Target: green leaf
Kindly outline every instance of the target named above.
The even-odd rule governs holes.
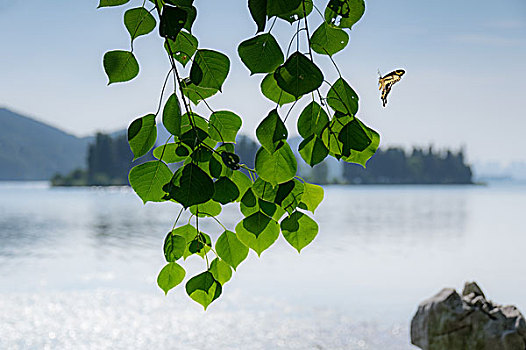
[[[278,17],[287,21],[292,24],[292,23],[305,17],[305,13],[307,16],[312,12],[313,8],[313,4],[312,0],[306,0],[301,2],[300,2],[299,6],[294,10],[286,14],[279,15]],[[303,7],[303,3],[305,3],[305,8]]]
[[[103,62],[104,69],[109,80],[108,85],[119,82],[125,82],[131,80],[137,76],[139,72],[139,66],[137,61],[132,52],[119,50],[105,52]]]
[[[301,200],[301,204],[303,204],[304,209],[311,211],[313,213],[322,201],[324,197],[324,191],[322,187],[314,184],[306,183],[305,181],[304,186],[304,191]]]
[[[213,200],[218,202],[224,205],[228,203],[234,202],[239,196],[240,192],[238,188],[234,182],[230,179],[226,177],[220,177],[214,184],[215,188],[215,192],[213,198]]]
[[[282,90],[278,85],[275,78],[273,73],[270,73],[262,80],[261,85],[261,90],[264,96],[272,101],[277,103],[281,106],[296,101],[296,97]]]
[[[220,283],[216,280],[211,272],[207,271],[193,277],[187,282],[186,287],[187,294],[195,301],[202,305],[204,307],[205,311],[209,305],[221,295],[222,291],[222,287]]]
[[[255,166],[256,170],[260,177],[274,185],[285,182],[291,179],[296,175],[297,167],[296,159],[289,145],[285,141],[284,145],[272,154],[262,147],[258,151],[256,155]]]
[[[215,247],[216,251],[220,258],[229,264],[235,270],[240,263],[245,260],[248,255],[249,250],[247,246],[240,241],[237,237],[236,234],[230,231],[224,231],[222,235],[218,239]]]
[[[279,45],[274,37],[269,33],[265,33],[244,41],[238,46],[238,53],[242,61],[252,74],[261,73],[267,73],[274,72],[274,70],[284,62],[284,55]]]
[[[209,171],[210,175],[214,178],[218,178],[221,176],[223,169],[223,167],[221,163],[216,159],[216,155],[215,154],[210,158],[209,165]],[[216,191],[217,193],[217,188]]]
[[[173,232],[169,232],[164,242],[164,252],[165,258],[167,262],[174,262],[183,257],[186,247],[186,239],[182,236],[173,234]]]
[[[132,188],[143,201],[145,203],[149,201],[155,202],[159,202],[163,201],[164,192],[162,188],[165,184],[169,182],[172,177],[172,173],[166,164],[160,161],[151,161],[136,166],[130,170],[129,177],[129,181]]]
[[[258,139],[261,144],[269,153],[273,153],[283,145],[286,141],[288,136],[288,132],[285,125],[278,114],[277,110],[273,109],[268,115],[259,125],[256,130],[256,135]]]
[[[169,132],[173,135],[178,136],[181,134],[181,125],[182,119],[181,110],[177,95],[174,92],[167,100],[163,110],[163,117],[162,121],[164,126],[167,130]]]
[[[217,281],[222,285],[223,285],[231,279],[232,275],[232,270],[229,264],[224,261],[219,259],[220,258],[215,258],[212,262],[209,270]]]
[[[105,7],[110,7],[123,5],[129,2],[131,0],[100,0],[98,7],[98,8]]]
[[[279,185],[278,191],[275,202],[288,212],[290,214],[300,205],[301,201],[304,191],[304,184],[295,179]]]
[[[190,81],[184,81],[183,79],[182,83],[183,91],[184,95],[188,97],[193,103],[197,105],[201,101],[214,95],[220,90],[217,89],[205,88],[197,86]]]
[[[240,201],[242,196],[244,195],[248,188],[252,185],[252,181],[248,178],[248,176],[243,173],[239,171],[235,171],[232,175],[231,179],[237,187],[239,191],[239,195],[236,200],[236,201]]]
[[[156,25],[156,21],[154,17],[143,7],[135,8],[126,11],[124,15],[124,22],[125,26],[129,33],[132,41],[136,38],[142,35],[146,35],[154,30]]]
[[[175,5],[173,6],[189,7],[193,5],[193,1],[195,0],[166,0],[165,2],[168,4]]]
[[[182,236],[185,240],[185,247],[183,257],[185,259],[193,254],[190,252],[189,247],[190,243],[194,241],[197,237],[198,233],[195,227],[189,224],[186,224],[175,229],[170,233],[174,236]],[[207,248],[200,256],[204,256],[204,253],[208,252],[211,249]],[[205,238],[206,240],[206,235]]]
[[[240,209],[243,214],[243,215],[248,216],[258,211],[259,210],[258,201],[252,189],[250,187],[244,194],[241,199],[240,204]]]
[[[327,102],[331,108],[335,110],[344,114],[348,114],[352,116],[356,115],[358,108],[358,103],[359,99],[356,93],[343,78],[339,78],[332,86],[328,92],[327,97]]]
[[[257,32],[265,31],[264,30],[266,22],[266,16],[267,0],[248,0],[248,5],[250,13],[253,19],[257,26]]]
[[[176,39],[180,31],[184,28],[188,18],[188,13],[183,8],[177,7],[168,6],[164,6],[160,17],[159,34],[161,37],[173,40],[177,40]]]
[[[321,163],[328,155],[329,151],[325,145],[321,138],[315,135],[312,135],[307,138],[303,140],[300,144],[298,149],[301,156],[305,161],[308,164],[312,167],[317,164]]]
[[[165,292],[165,296],[171,288],[172,289],[183,281],[186,273],[184,269],[180,265],[175,262],[170,262],[161,270],[158,276],[157,281],[159,287]]]
[[[252,249],[260,256],[262,252],[270,247],[277,239],[279,235],[279,224],[275,221],[270,219],[264,228],[257,236],[245,228],[245,222],[246,218],[236,225],[235,229],[238,239],[242,242],[247,246]]]
[[[303,138],[307,138],[312,135],[321,136],[322,132],[326,127],[329,122],[329,118],[326,112],[322,108],[319,104],[314,101],[307,105],[304,109],[300,115],[297,122],[297,126],[298,132]]]
[[[201,232],[192,240],[187,240],[187,249],[184,256],[185,259],[192,254],[196,254],[204,258],[205,256],[211,249],[212,244],[210,236],[205,233]]]
[[[204,88],[215,89],[221,91],[222,86],[228,74],[230,67],[230,62],[227,56],[217,51],[202,49],[204,50],[197,50],[190,72],[190,78],[193,84],[199,87]]]
[[[338,137],[339,141],[342,142],[344,154],[350,154],[351,150],[359,151],[360,152],[365,150],[373,141],[369,138],[367,134],[357,119],[353,118],[350,122],[345,125],[341,130]]]
[[[183,30],[181,30],[174,41],[168,38],[164,45],[167,52],[185,67],[195,53],[197,49],[198,45],[198,41],[196,37],[189,33]]]
[[[222,209],[222,206],[218,203],[212,200],[209,201],[201,204],[195,205],[190,207],[190,211],[193,215],[197,215],[199,217],[213,217],[217,216],[221,213]],[[199,214],[197,214],[197,211],[199,211]]]
[[[308,216],[300,212],[296,211],[282,221],[280,226],[284,237],[299,253],[306,246],[313,241],[318,232],[318,224]]]
[[[132,122],[129,126],[127,135],[129,144],[134,156],[133,160],[134,160],[146,154],[154,145],[157,138],[157,131],[154,114],[149,114],[145,116],[137,119]]]
[[[340,114],[337,112],[327,128],[323,131],[322,135],[322,139],[325,145],[329,151],[331,155],[338,159],[349,156],[351,154],[343,152],[345,151],[350,152],[350,149],[344,149],[342,142],[339,139],[339,134],[344,125],[351,121],[353,117],[348,115]]]
[[[242,120],[239,116],[232,112],[228,111],[218,111],[211,114],[209,121],[209,126],[208,131],[211,138],[216,141],[221,142],[235,142],[237,134],[242,124]]]
[[[267,0],[267,14],[269,18],[274,17],[272,16],[286,15],[291,12],[297,9],[300,5],[302,0]]]
[[[184,166],[181,171],[177,173],[163,189],[168,193],[165,199],[171,199],[181,204],[185,209],[193,205],[204,203],[210,200],[214,194],[214,185],[212,179],[202,170],[196,165],[191,163]]]
[[[323,55],[329,55],[331,56],[345,48],[347,46],[349,39],[349,35],[344,31],[338,28],[334,28],[325,22],[324,21],[312,35],[310,43],[311,43],[311,48],[316,52]]]
[[[351,29],[354,24],[360,20],[363,15],[365,11],[365,0],[330,0],[325,11],[324,17],[326,22],[334,26],[342,28],[347,28]]]
[[[283,65],[277,68],[274,74],[277,84],[280,88],[297,98],[307,93],[314,91],[320,87],[324,79],[322,72],[316,65],[305,56],[299,52],[294,52]]]
[[[366,162],[372,157],[378,148],[380,141],[380,136],[377,132],[370,128],[366,126],[360,121],[356,119],[360,124],[365,131],[368,137],[372,142],[365,150],[361,151],[355,151],[351,152],[350,156],[342,158],[343,160],[350,163],[354,163],[362,165],[364,167],[366,166]]]
[[[269,202],[273,202],[275,200],[278,189],[278,187],[277,186],[273,186],[268,182],[264,181],[260,176],[254,183],[252,186],[252,190],[257,197],[264,200]]]

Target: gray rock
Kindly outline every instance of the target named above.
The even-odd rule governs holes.
[[[526,320],[515,306],[501,306],[488,301],[479,287],[475,282],[466,283],[461,297],[454,289],[445,288],[436,295],[420,304],[416,313],[411,322],[411,343],[425,350],[526,350]]]

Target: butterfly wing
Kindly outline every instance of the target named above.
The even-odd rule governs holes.
[[[385,107],[387,103],[387,97],[391,90],[392,86],[396,83],[401,80],[401,76],[406,72],[402,70],[396,70],[384,76],[379,78],[379,90],[383,91],[382,92],[381,94],[381,98],[383,105],[383,107]]]

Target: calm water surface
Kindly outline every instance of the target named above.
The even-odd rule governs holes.
[[[0,183],[0,349],[153,349],[409,349],[408,324],[419,302],[447,286],[461,288],[465,281],[477,280],[489,298],[504,304],[514,304],[526,312],[526,232],[523,219],[526,207],[526,186],[450,187],[439,186],[387,187],[326,187],[325,199],[316,213],[321,232],[313,243],[298,254],[282,238],[258,259],[253,252],[226,286],[222,296],[210,306],[206,313],[186,296],[182,284],[166,296],[156,285],[156,275],[163,265],[162,242],[178,211],[174,204],[143,204],[129,189],[51,189],[44,183]],[[221,221],[231,229],[241,217],[233,205],[222,212]],[[192,257],[187,260],[187,277],[204,270],[203,260]],[[204,230],[216,238],[222,231],[211,219],[203,224]]]

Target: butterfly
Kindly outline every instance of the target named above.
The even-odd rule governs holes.
[[[379,73],[379,90],[382,90],[381,98],[384,108],[387,103],[387,97],[391,90],[392,86],[396,83],[401,80],[401,77],[405,74],[405,70],[399,69],[389,73],[382,77]]]

